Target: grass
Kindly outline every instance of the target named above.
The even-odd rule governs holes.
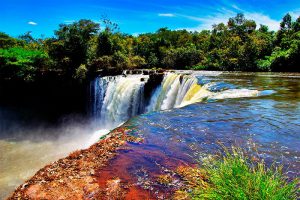
[[[218,200],[222,199],[263,200],[296,200],[299,193],[298,186],[299,182],[296,178],[294,181],[288,182],[282,171],[282,167],[273,167],[267,168],[263,161],[252,162],[239,148],[232,148],[232,150],[225,149],[225,155],[218,159],[210,160],[208,163],[204,164],[204,172],[202,172],[206,178],[199,181],[197,185],[192,187],[192,191],[190,194],[191,199],[211,199]]]

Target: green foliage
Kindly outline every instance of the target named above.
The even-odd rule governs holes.
[[[74,78],[79,80],[81,81],[85,79],[86,79],[88,69],[87,71],[87,69],[85,65],[83,64],[81,64],[76,70],[75,76]]]
[[[192,66],[191,69],[196,70],[206,70],[210,69],[206,66],[202,65],[194,65],[196,66]]]
[[[283,31],[287,31],[291,30],[292,26],[292,18],[290,14],[288,12],[283,18],[281,23],[280,24],[280,30]]]
[[[22,41],[11,37],[8,35],[2,32],[0,32],[0,48],[5,48],[14,47],[22,44]]]
[[[15,47],[11,48],[5,49],[0,49],[0,76],[3,78],[12,79],[17,78],[15,79],[20,79],[28,81],[32,81],[34,78],[38,70],[42,70],[48,57],[46,53],[42,51],[38,50],[30,50],[19,47]]]
[[[159,60],[156,55],[152,52],[151,52],[147,59],[147,65],[150,69],[151,68],[155,67],[159,65]]]
[[[31,34],[30,30],[29,32],[27,32],[24,34],[20,36],[19,35],[19,39],[23,41],[28,44],[33,43],[37,42],[36,41],[31,35]]]
[[[96,55],[99,57],[104,56],[108,56],[113,54],[113,43],[111,37],[111,33],[106,31],[102,32],[101,32],[98,38],[98,42],[97,46]]]
[[[269,31],[268,26],[262,25],[256,30],[256,24],[252,19],[247,19],[240,13],[229,19],[227,24],[222,23],[213,25],[211,31],[205,30],[198,32],[190,32],[186,30],[170,30],[166,28],[160,28],[156,33],[148,33],[135,36],[120,33],[117,25],[107,19],[103,19],[103,30],[100,31],[100,25],[90,20],[80,20],[71,24],[61,24],[55,32],[55,37],[43,39],[32,38],[30,31],[14,39],[6,34],[0,32],[0,47],[1,53],[0,62],[0,73],[2,78],[13,79],[33,80],[34,77],[53,72],[67,79],[83,79],[86,74],[97,73],[102,70],[120,70],[128,68],[156,68],[173,69],[218,70],[259,71],[287,71],[300,72],[300,17],[293,21],[290,14],[284,15],[278,32]]]
[[[292,28],[293,26],[293,31],[296,32],[300,31],[300,15],[294,23],[293,22]]]
[[[294,22],[292,22],[291,16],[288,14],[284,16],[284,17],[280,25],[280,29],[277,34],[277,37],[274,43],[276,45],[271,54],[272,55],[266,55],[265,58],[258,61],[258,67],[261,69],[267,69],[270,71],[287,71],[296,72],[300,71],[300,31],[298,28],[300,20],[299,18]]]
[[[113,66],[115,66],[117,68],[125,69],[126,67],[127,65],[128,67],[128,57],[125,56],[122,52],[118,51],[114,53],[112,57]]]
[[[238,13],[235,18],[230,18],[227,25],[229,29],[240,36],[245,37],[245,33],[249,33],[253,32],[256,28],[256,24],[255,21],[251,20],[249,20],[245,19],[244,14],[240,13]]]
[[[166,68],[178,69],[182,69],[188,67],[193,66],[197,64],[202,60],[201,57],[202,56],[203,56],[202,52],[193,47],[180,47],[182,48],[171,49],[168,51],[166,53],[162,62],[162,65],[168,67]]]
[[[98,72],[102,70],[106,70],[107,69],[112,68],[112,56],[102,56],[102,57],[94,59],[91,61],[90,68],[92,72]]]
[[[99,30],[99,24],[94,22],[90,20],[84,20],[84,19],[77,22],[70,24],[63,24],[59,25],[59,29],[54,34],[58,37],[54,39],[50,39],[46,41],[46,45],[50,56],[54,62],[55,66],[65,71],[67,76],[72,77],[76,73],[76,69],[82,64],[87,63],[87,55],[89,46],[89,42],[92,38]]]
[[[213,160],[205,164],[206,177],[208,177],[207,184],[200,183],[196,186],[191,195],[192,199],[209,199],[220,200],[225,199],[262,200],[266,199],[271,200],[288,200],[297,199],[297,184],[299,184],[299,180],[295,180],[289,183],[282,173],[282,167],[275,167],[267,168],[262,160],[255,163],[251,162],[249,158],[243,154],[242,150],[237,148],[232,148],[232,153],[225,149],[225,155],[220,159]]]
[[[143,68],[146,64],[146,63],[145,59],[139,56],[132,56],[134,57],[130,57],[129,60],[128,68],[130,69],[139,68]]]

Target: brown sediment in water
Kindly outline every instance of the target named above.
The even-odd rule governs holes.
[[[184,194],[176,192],[184,187],[186,181],[182,177],[180,173],[177,173],[178,166],[189,167],[194,165],[187,161],[183,152],[176,152],[176,156],[171,156],[161,147],[146,143],[143,139],[126,134],[131,130],[125,127],[120,127],[111,132],[108,137],[91,146],[87,149],[73,152],[67,157],[59,160],[45,167],[37,172],[33,177],[17,188],[13,194],[7,199],[87,199],[144,199],[171,199],[176,193],[180,200]]]
[[[76,151],[72,153],[67,157],[59,160],[46,166],[37,172],[33,177],[17,188],[14,192],[8,199],[106,199],[107,195],[114,195],[122,197],[126,192],[127,194],[126,188],[121,188],[119,181],[109,180],[103,188],[98,183],[96,173],[96,171],[107,164],[108,160],[112,159],[116,154],[117,149],[129,142],[138,142],[141,140],[126,134],[126,129],[122,128],[118,128],[110,133],[109,137],[93,145],[88,149]],[[130,189],[132,193],[135,193],[134,189]]]
[[[104,187],[108,181],[113,180],[116,176],[121,180],[121,184],[124,188],[128,188],[128,190],[124,195],[124,199],[170,199],[175,191],[182,186],[182,182],[180,182],[180,178],[175,172],[178,166],[188,166],[188,164],[179,159],[169,157],[159,150],[152,149],[151,151],[145,149],[143,144],[136,145],[134,144],[128,143],[118,150],[118,154],[108,162],[108,165],[102,168],[97,171],[98,181],[100,187]],[[169,176],[171,180],[166,184],[159,180],[162,175]]]

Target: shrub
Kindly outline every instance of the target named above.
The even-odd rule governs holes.
[[[74,78],[79,80],[81,81],[85,79],[87,74],[87,70],[86,65],[82,64],[76,69],[76,70]]]
[[[237,148],[232,148],[232,153],[225,149],[225,155],[220,159],[214,160],[205,165],[205,169],[208,180],[205,181],[209,184],[204,186],[203,182],[199,182],[198,186],[193,191],[191,195],[192,199],[245,199],[258,200],[262,199],[275,200],[285,200],[297,199],[297,187],[298,181],[297,179],[291,182],[287,181],[282,172],[282,167],[276,167],[266,168],[264,161],[257,161],[256,163],[250,162],[249,158],[243,154],[242,150]]]

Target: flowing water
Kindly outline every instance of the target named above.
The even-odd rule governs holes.
[[[283,164],[286,175],[291,178],[299,177],[300,165],[300,74],[239,73],[215,73],[209,74],[193,73],[192,77],[185,81],[186,75],[179,79],[177,74],[167,74],[162,83],[153,93],[150,103],[147,108],[149,112],[130,119],[123,127],[127,127],[133,135],[144,138],[144,142],[140,144],[132,143],[127,144],[125,148],[120,150],[118,155],[110,161],[109,165],[99,170],[99,184],[104,187],[107,181],[118,177],[120,181],[129,185],[128,199],[137,197],[141,199],[164,199],[169,198],[176,185],[172,187],[162,185],[157,182],[157,177],[168,173],[181,165],[193,166],[203,162],[210,154],[214,154],[221,149],[220,143],[228,147],[235,145],[247,150],[250,157],[264,159],[267,165],[275,164]]]
[[[132,134],[145,138],[145,144],[128,144],[130,151],[124,150],[111,162],[108,168],[102,170],[103,177],[118,176],[133,184],[145,188],[140,180],[151,177],[161,172],[162,167],[173,168],[180,163],[194,164],[219,148],[217,143],[222,141],[225,145],[236,144],[244,147],[258,156],[269,162],[277,161],[289,167],[287,171],[289,176],[293,177],[298,176],[300,157],[300,74],[203,72],[179,71],[175,73],[168,72],[164,74],[162,82],[153,87],[150,97],[145,95],[146,84],[150,79],[148,75],[127,75],[111,77],[98,77],[91,84],[90,90],[91,96],[91,111],[99,129],[108,129],[97,133],[88,125],[73,126],[52,130],[58,137],[38,140],[38,135],[42,136],[46,132],[42,130],[21,130],[22,137],[0,139],[0,194],[0,198],[4,198],[20,183],[34,174],[34,172],[47,163],[65,155],[72,150],[86,147],[94,142],[111,128],[118,126],[130,119],[124,126],[132,128]],[[159,194],[164,193],[158,188],[151,188]],[[27,137],[27,132],[35,132],[33,137]]]
[[[144,88],[150,76],[145,75],[134,75],[107,77],[99,77],[91,84],[92,104],[92,111],[94,116],[103,126],[107,125],[110,127],[124,122],[134,116],[147,112],[172,109],[181,107],[198,102],[211,100],[235,98],[250,97],[264,95],[267,91],[259,91],[256,89],[238,88],[238,86],[231,84],[227,84],[217,81],[212,81],[206,80],[203,76],[207,73],[201,74],[193,73],[186,71],[179,71],[175,73],[171,72],[165,73],[163,80],[156,88],[154,88],[150,97],[146,97],[144,94]],[[212,76],[218,76],[220,72],[214,72]],[[149,102],[145,100],[149,98]]]

